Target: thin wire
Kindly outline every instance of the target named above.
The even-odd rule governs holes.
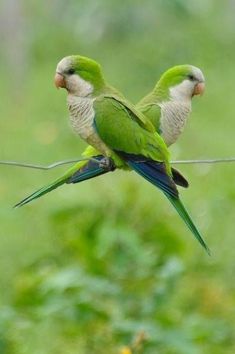
[[[70,164],[83,161],[89,161],[87,160],[93,161],[98,163],[99,162],[97,159],[93,158],[82,158],[78,159],[72,159],[59,161],[48,165],[35,164],[29,163],[24,163],[13,161],[4,161],[0,160],[0,165],[5,165],[19,167],[35,169],[44,170],[49,170],[63,165]]]
[[[225,163],[230,162],[235,162],[235,157],[230,157],[232,158],[224,158],[208,159],[204,159],[186,160],[179,160],[171,161],[171,164],[205,164]]]
[[[35,169],[44,170],[48,170],[52,169],[65,165],[83,161],[93,161],[97,163],[100,163],[100,161],[94,158],[80,158],[78,159],[71,159],[59,161],[46,165],[27,163],[23,163],[15,161],[6,161],[0,160],[0,165],[5,165],[19,167]],[[171,164],[207,164],[226,163],[235,162],[235,157],[230,157],[232,158],[224,158],[206,159],[184,160],[177,160],[171,161]]]

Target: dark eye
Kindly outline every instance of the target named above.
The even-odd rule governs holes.
[[[188,77],[189,80],[192,81],[194,80],[194,76],[191,74],[189,74]]]
[[[66,72],[70,75],[74,74],[75,72],[75,70],[71,68],[72,69],[70,69]]]

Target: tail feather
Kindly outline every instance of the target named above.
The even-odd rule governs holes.
[[[173,179],[167,173],[165,164],[162,162],[157,162],[152,160],[146,159],[146,157],[139,155],[140,156],[121,152],[117,152],[126,162],[129,166],[143,177],[156,186],[164,192],[174,197],[178,197],[178,191],[175,183]]]
[[[184,206],[182,202],[178,197],[178,199],[171,196],[166,193],[165,194],[166,196],[174,207],[185,223],[194,235],[195,237],[206,251],[208,254],[208,255],[212,254],[210,252],[210,250],[206,244],[197,228],[193,222],[190,216]]]
[[[62,185],[66,183],[70,184],[71,183],[78,183],[91,178],[104,174],[109,171],[102,168],[94,161],[90,160],[91,161],[83,161],[76,164],[61,177],[55,181],[46,186],[41,188],[19,202],[13,207],[20,207],[48,193]],[[102,158],[102,156],[96,156],[95,158],[98,160]]]
[[[127,157],[127,162],[130,167],[154,185],[161,189],[166,196],[169,200],[185,223],[199,242],[210,256],[210,251],[208,247],[204,241],[201,235],[184,206],[180,199],[179,200],[178,192],[174,183],[171,177],[167,175],[163,167],[159,164],[152,161],[143,161],[143,159],[138,161],[136,159],[131,161]]]
[[[14,208],[20,207],[36,199],[37,199],[46,194],[62,185],[66,182],[66,180],[61,178],[61,179],[58,180],[46,186],[39,189],[30,195],[19,202],[15,205],[14,204]]]

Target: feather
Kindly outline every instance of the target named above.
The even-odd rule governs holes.
[[[99,176],[110,171],[110,169],[106,169],[101,167],[100,166],[97,162],[90,160],[85,166],[74,173],[66,182],[68,184],[73,183],[73,184]],[[100,161],[105,158],[104,157],[100,155],[101,156],[96,156],[95,159]],[[112,171],[116,168],[114,167],[113,166]]]
[[[210,250],[206,244],[197,228],[193,222],[190,216],[184,206],[182,202],[179,198],[175,198],[166,193],[165,194],[166,196],[174,207],[185,223],[192,232],[196,238],[209,255],[211,255]]]
[[[147,180],[160,189],[161,189],[191,231],[195,237],[210,256],[210,251],[188,213],[183,204],[179,198],[178,192],[175,184],[172,178],[167,175],[165,165],[162,163],[158,163],[154,161],[147,160],[142,156],[135,156],[130,154],[120,153],[130,167]]]
[[[188,182],[185,178],[179,171],[174,168],[171,168],[172,176],[173,179],[175,183],[176,184],[182,187],[187,188],[189,187],[189,183]]]
[[[167,174],[165,164],[162,162],[157,162],[146,158],[146,157],[139,155],[129,154],[122,152],[118,151],[117,153],[125,160],[130,167],[150,182],[156,186],[163,191],[175,197],[178,197],[178,191],[174,182],[172,178]]]
[[[19,202],[15,205],[14,204],[14,208],[20,207],[26,204],[27,204],[33,200],[39,198],[45,194],[46,194],[62,185],[66,182],[66,180],[62,178],[59,179],[46,186],[39,189],[30,195]]]
[[[80,164],[80,168],[78,170],[78,164],[70,170],[64,175],[55,181],[46,186],[41,188],[15,205],[14,207],[20,207],[30,202],[35,199],[39,198],[44,195],[48,193],[62,185],[66,183],[70,184],[71,183],[76,183],[84,181],[91,178],[96,177],[105,173],[109,171],[100,167],[99,164],[91,160],[87,164],[87,162]],[[100,161],[103,157],[103,156],[96,156],[95,158]]]

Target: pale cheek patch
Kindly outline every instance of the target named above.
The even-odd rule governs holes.
[[[194,87],[194,83],[189,80],[184,80],[184,81],[177,85],[171,88],[170,89],[170,95],[172,99],[179,100],[187,100],[191,99]]]
[[[81,97],[85,97],[89,95],[89,94],[93,92],[93,86],[88,82],[87,82],[77,75],[71,75],[67,80],[67,88],[69,92],[76,95]]]

